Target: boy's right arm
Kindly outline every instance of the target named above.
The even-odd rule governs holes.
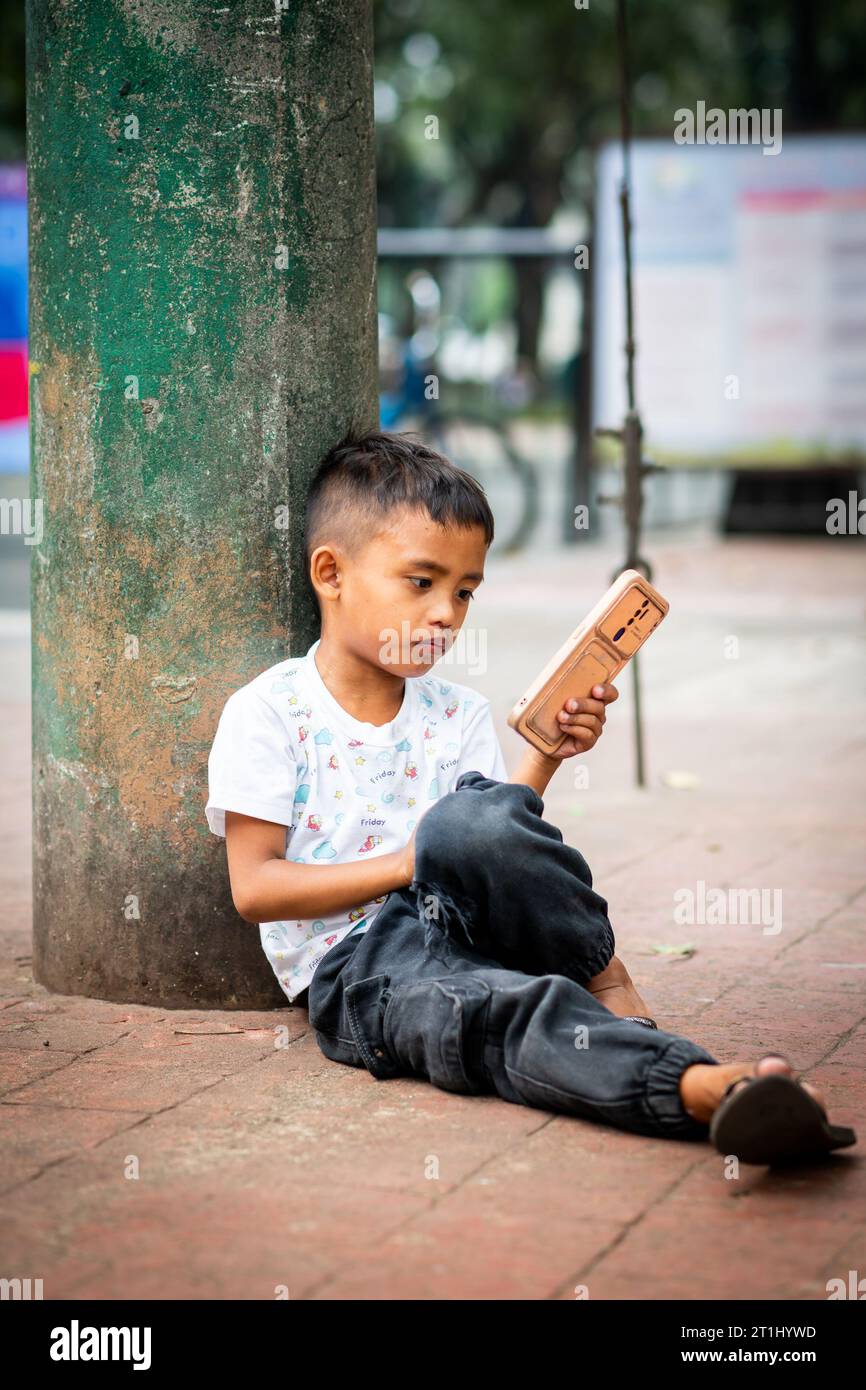
[[[312,865],[294,863],[285,859],[287,826],[234,812],[225,811],[225,835],[232,896],[235,907],[241,917],[252,924],[289,919],[308,919],[322,917],[357,906],[409,884],[414,874],[414,831],[405,849],[361,861],[340,864]]]

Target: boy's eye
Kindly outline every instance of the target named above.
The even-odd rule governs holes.
[[[428,577],[416,576],[409,576],[410,581],[414,584],[425,585],[432,584],[432,580]],[[474,597],[474,591],[467,589],[463,589],[459,593],[464,602]]]

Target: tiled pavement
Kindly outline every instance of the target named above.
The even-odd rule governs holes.
[[[726,1180],[723,1160],[709,1146],[642,1137],[486,1097],[453,1096],[410,1077],[383,1082],[322,1057],[301,1009],[262,1013],[176,1012],[49,995],[30,975],[28,637],[21,619],[0,614],[2,783],[0,820],[3,956],[0,965],[0,1073],[2,1148],[0,1276],[43,1278],[46,1298],[272,1298],[278,1285],[300,1299],[573,1299],[580,1285],[595,1299],[823,1299],[830,1276],[866,1275],[866,948],[863,941],[866,898],[866,556],[856,542],[736,540],[694,536],[654,540],[655,577],[673,608],[642,660],[648,752],[648,788],[632,787],[630,679],[589,759],[589,786],[574,786],[575,763],[561,768],[545,799],[545,813],[588,858],[617,932],[618,947],[661,1027],[695,1038],[721,1060],[748,1059],[775,1047],[826,1094],[832,1119],[856,1127],[860,1143],[823,1164],[781,1172],[749,1167]],[[606,545],[491,559],[471,620],[488,638],[486,670],[452,666],[449,673],[492,696],[509,765],[520,749],[504,718],[515,697],[605,585],[617,557]],[[679,925],[673,895],[698,884],[781,892],[781,924]]]

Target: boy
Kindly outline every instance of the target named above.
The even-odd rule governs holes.
[[[486,1093],[645,1134],[706,1139],[711,1118],[728,1092],[740,1094],[750,1076],[792,1075],[788,1061],[775,1054],[752,1063],[721,1064],[699,1045],[658,1029],[617,955],[605,900],[594,890],[588,864],[543,817],[543,793],[560,762],[591,749],[601,735],[616,688],[600,686],[559,713],[568,737],[551,758],[527,746],[509,778],[487,700],[434,669],[465,621],[493,534],[493,519],[482,489],[472,477],[411,438],[383,433],[345,442],[326,456],[309,490],[305,538],[307,575],[320,610],[321,634],[303,657],[285,660],[258,675],[225,702],[209,761],[208,824],[226,839],[233,902],[243,919],[259,925],[263,948],[289,1001],[305,1003],[323,1055],[383,1078],[415,1074],[451,1092]]]

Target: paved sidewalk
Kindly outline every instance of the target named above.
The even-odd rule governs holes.
[[[267,1013],[173,1012],[51,995],[32,981],[30,967],[28,635],[22,620],[0,614],[2,793],[0,819],[3,956],[0,964],[1,1276],[43,1278],[45,1298],[271,1298],[282,1284],[293,1299],[573,1299],[579,1285],[594,1299],[824,1299],[830,1277],[866,1276],[866,953],[864,946],[866,783],[866,551],[858,543],[685,537],[654,540],[655,579],[673,607],[642,660],[650,785],[641,792],[632,786],[630,677],[599,745],[584,761],[590,785],[575,785],[576,761],[561,768],[545,799],[545,814],[587,856],[617,932],[617,946],[661,1026],[696,1039],[725,1061],[780,1048],[826,1094],[832,1120],[856,1127],[860,1143],[823,1164],[776,1173],[745,1166],[733,1181],[710,1146],[646,1138],[490,1098],[452,1095],[410,1078],[383,1082],[321,1056],[301,1008]],[[504,717],[517,695],[605,586],[617,557],[606,545],[491,560],[470,621],[488,634],[487,670],[441,667],[492,697],[509,766],[521,750]],[[702,882],[710,889],[764,889],[767,911],[759,922],[679,925],[673,903]]]

